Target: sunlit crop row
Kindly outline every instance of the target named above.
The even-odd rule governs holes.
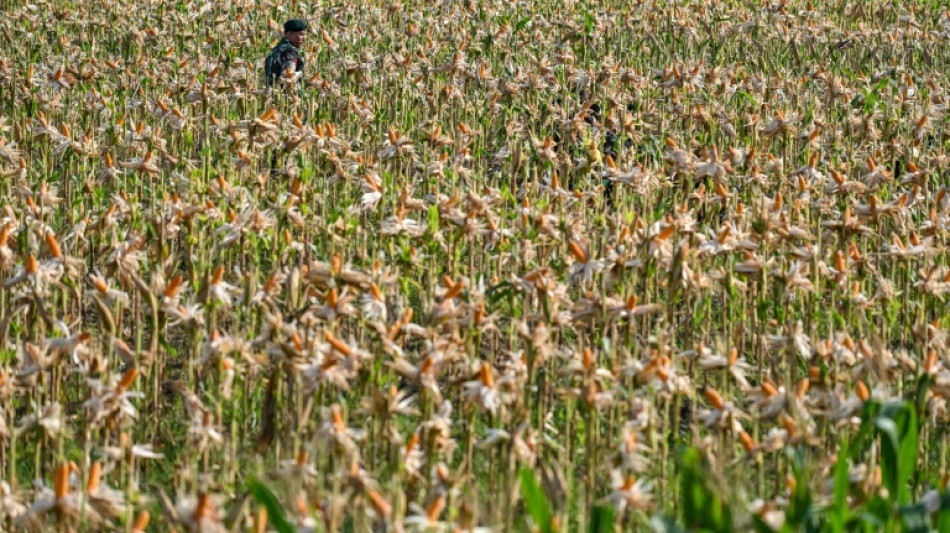
[[[743,530],[924,531],[950,524],[946,432],[950,391],[948,96],[950,13],[938,2],[831,1],[359,2],[57,1],[5,4],[0,39],[0,531],[514,531]],[[264,85],[263,61],[289,17],[309,20],[303,78],[286,75],[277,89]]]

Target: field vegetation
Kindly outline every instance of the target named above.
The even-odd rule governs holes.
[[[254,532],[393,531],[950,531],[947,429],[950,390],[948,76],[950,65],[950,12],[937,1],[670,0],[575,2],[446,1],[46,0],[6,3],[0,29],[0,531]],[[309,20],[304,77],[286,76],[277,92],[264,85],[264,58],[287,18]]]

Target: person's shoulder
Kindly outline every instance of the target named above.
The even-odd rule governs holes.
[[[282,40],[278,45],[278,49],[282,52],[287,53],[299,53],[298,49],[291,43],[286,40]]]
[[[299,57],[300,53],[298,49],[291,44],[288,43],[288,45],[280,50],[283,55],[288,56],[295,57]]]
[[[268,55],[273,55],[277,54],[281,52],[283,48],[283,40],[272,47]]]

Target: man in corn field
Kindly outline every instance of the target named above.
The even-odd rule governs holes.
[[[304,61],[300,51],[308,26],[307,22],[295,19],[284,22],[284,37],[271,51],[268,55],[265,62],[265,70],[267,78],[267,84],[273,86],[283,77],[285,71],[289,68],[293,74],[299,73],[298,79],[303,76]]]
[[[300,49],[309,26],[306,21],[295,19],[285,21],[283,28],[283,38],[271,51],[266,58],[265,63],[266,83],[272,87],[279,84],[289,69],[294,78],[299,83],[303,76],[304,62]],[[278,163],[278,154],[276,150],[271,154],[271,173],[277,171]],[[290,95],[296,103],[302,95],[302,87],[298,86],[298,96]]]

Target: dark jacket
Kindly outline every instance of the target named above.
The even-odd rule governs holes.
[[[268,85],[273,85],[276,81],[280,79],[283,73],[286,68],[291,68],[296,72],[303,72],[304,68],[304,61],[298,49],[285,38],[280,41],[267,56],[265,63],[266,80]]]

